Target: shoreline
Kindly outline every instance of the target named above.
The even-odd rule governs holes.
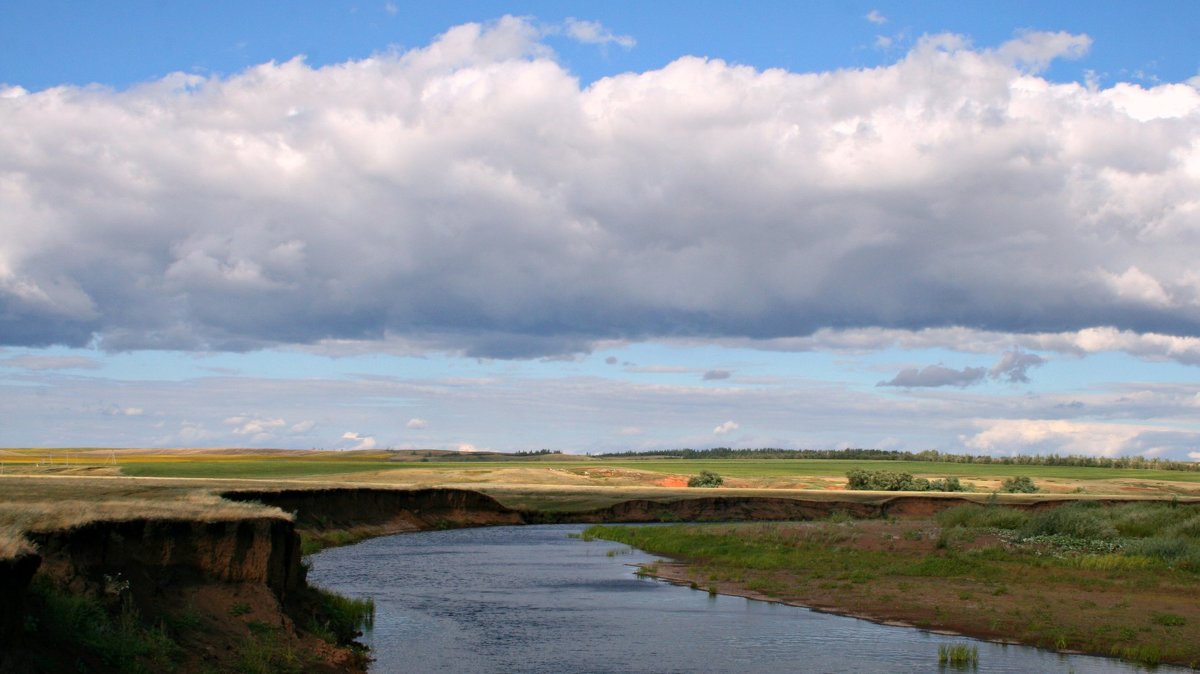
[[[958,636],[996,644],[1026,646],[1058,653],[1113,658],[1113,656],[1071,649],[1051,649],[1009,638],[991,637],[953,629],[921,627],[911,622],[827,606],[820,606],[795,599],[785,599],[753,590],[736,583],[725,582],[717,585],[715,594],[796,607],[819,613],[861,620],[884,626],[914,629],[933,634],[948,636]],[[688,564],[683,561],[667,557],[665,562],[628,565],[641,570],[638,575],[697,591],[706,591],[688,577]]]

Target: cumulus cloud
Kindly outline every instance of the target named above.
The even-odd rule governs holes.
[[[356,432],[345,432],[342,436],[343,442],[349,443],[348,449],[353,450],[365,450],[375,448],[377,443],[375,438],[371,436],[366,436]]]
[[[877,9],[873,9],[867,13],[864,18],[871,23],[878,25],[881,25],[888,22],[888,18]]]
[[[702,379],[706,381],[715,380],[723,380],[731,378],[732,374],[730,371],[726,370],[715,369],[704,372]]]
[[[274,431],[287,425],[283,418],[263,418],[246,415],[239,415],[227,418],[223,421],[228,425],[233,426],[232,434],[242,436],[249,436],[255,440],[264,440],[269,438]]]
[[[1124,423],[1031,419],[1005,419],[978,422],[985,429],[965,439],[965,444],[972,449],[998,454],[1021,453],[1045,453],[1113,456],[1134,454],[1139,455],[1156,455],[1175,452],[1196,444],[1200,439],[1200,433],[1186,429]]]
[[[939,365],[930,365],[920,369],[914,368],[905,368],[889,381],[879,382],[876,386],[889,386],[910,388],[927,387],[953,386],[964,387],[982,381],[987,374],[987,369],[980,367],[968,367],[961,370],[957,370]]]
[[[0,106],[0,344],[99,346],[106,349],[246,350],[281,345],[361,342],[493,357],[534,357],[587,351],[599,342],[663,338],[793,340],[828,330],[936,331],[960,329],[1019,337],[1108,331],[1131,348],[1142,348],[1146,334],[1194,353],[1200,331],[1200,279],[1194,270],[1200,214],[1200,93],[1194,84],[1088,86],[1047,81],[1035,74],[1053,59],[1083,54],[1087,36],[1029,32],[995,48],[976,48],[957,36],[926,36],[892,66],[815,73],[768,71],[685,55],[657,70],[606,77],[583,88],[540,41],[545,32],[525,19],[456,26],[426,47],[316,68],[299,59],[260,65],[224,78],[179,73],[120,92],[101,88],[4,89]],[[623,43],[600,27],[578,22],[574,37]]]
[[[406,422],[405,427],[410,430],[418,430],[427,428],[428,424],[426,420],[419,418],[411,418]]]
[[[737,422],[730,420],[719,425],[713,429],[713,433],[717,435],[723,435],[738,429],[740,427]]]

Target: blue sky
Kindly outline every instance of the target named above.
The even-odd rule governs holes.
[[[756,3],[750,11],[731,3],[141,3],[33,2],[0,8],[0,446],[430,447],[587,452],[691,446],[877,447],[1001,454],[1044,452],[1200,458],[1200,201],[1200,11],[1194,3]]]

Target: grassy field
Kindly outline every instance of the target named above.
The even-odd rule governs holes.
[[[649,571],[702,589],[770,598],[852,614],[993,638],[1015,638],[1034,645],[1112,655],[1149,664],[1168,661],[1193,666],[1200,662],[1200,607],[1193,599],[1200,576],[1200,506],[1166,502],[1105,506],[1094,503],[1079,503],[1035,514],[998,506],[963,506],[940,513],[936,519],[895,521],[834,519],[829,522],[637,527],[591,527],[585,535],[612,540],[681,560],[686,566],[654,565]]]
[[[525,457],[422,451],[212,450],[115,450],[78,448],[61,450],[17,449],[0,450],[0,474],[70,474],[265,480],[296,479],[330,480],[403,486],[457,486],[486,489],[498,486],[537,485],[542,487],[683,488],[688,478],[705,470],[723,475],[726,488],[813,490],[843,489],[847,472],[854,469],[905,472],[932,479],[956,477],[979,492],[995,491],[1004,479],[1020,475],[1030,477],[1047,493],[1200,495],[1200,472],[1133,469],[906,461],[814,459],[714,459],[627,458],[611,459],[560,455]]]

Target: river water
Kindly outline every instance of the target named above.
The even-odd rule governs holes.
[[[721,596],[635,576],[633,564],[652,561],[655,557],[609,541],[584,541],[568,536],[583,531],[583,524],[462,529],[385,537],[312,555],[310,582],[343,594],[375,599],[375,626],[363,639],[373,650],[372,672],[690,673],[709,672],[937,672],[938,644],[969,642],[979,647],[978,672],[1134,672],[1142,669],[1113,659],[1062,655],[1028,647],[1000,645],[894,627],[779,604]],[[1161,666],[1157,672],[1191,671]]]

